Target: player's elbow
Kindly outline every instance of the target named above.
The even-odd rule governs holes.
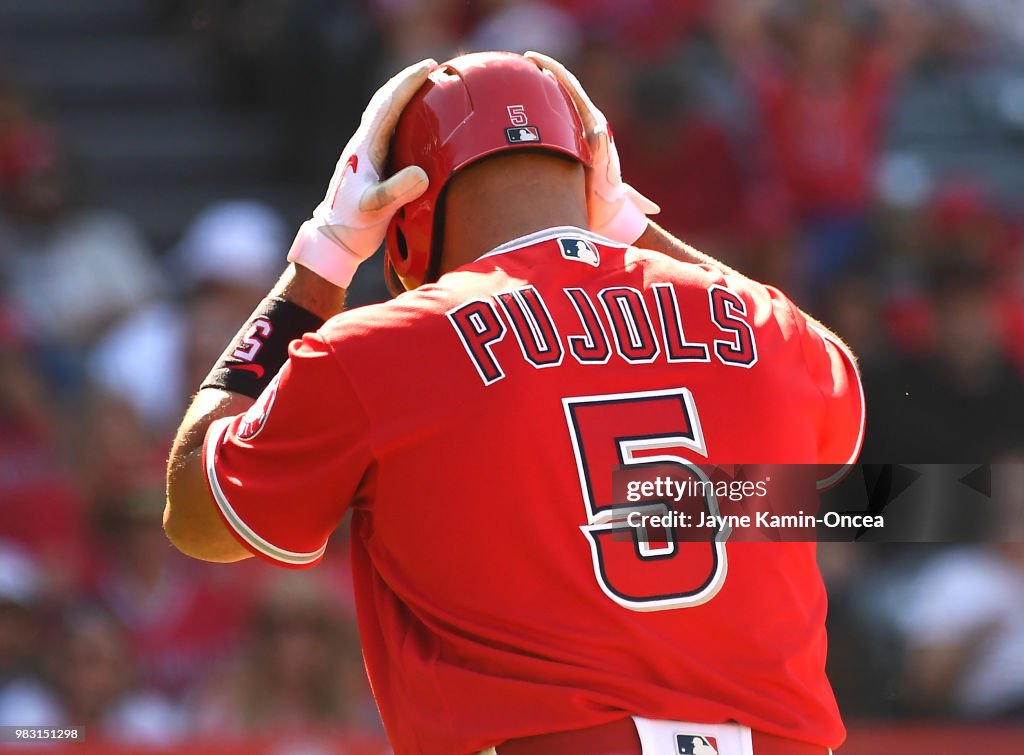
[[[203,558],[197,549],[195,527],[190,524],[187,510],[189,506],[187,486],[185,478],[190,471],[187,459],[177,459],[173,453],[168,465],[167,474],[166,501],[163,516],[163,530],[172,545],[183,554],[197,558]]]
[[[226,563],[238,561],[252,556],[226,530],[223,524],[218,521],[210,527],[181,512],[188,507],[181,506],[181,501],[175,501],[169,492],[163,520],[163,529],[171,544],[182,553],[190,557],[208,562]]]
[[[196,543],[196,538],[193,529],[189,527],[180,513],[182,506],[175,502],[169,485],[168,494],[163,517],[163,526],[164,532],[171,544],[183,554],[196,558],[203,558]]]
[[[252,555],[233,537],[217,513],[204,483],[197,479],[198,474],[194,463],[190,460],[182,465],[172,464],[168,471],[166,504],[163,519],[163,529],[171,544],[183,554],[200,560],[223,563],[239,561]]]
[[[163,517],[163,526],[164,532],[171,544],[182,553],[191,557],[204,560],[205,553],[195,528],[189,524],[188,519],[184,514],[185,502],[181,499],[180,494],[175,494],[173,483],[169,481],[167,499]]]

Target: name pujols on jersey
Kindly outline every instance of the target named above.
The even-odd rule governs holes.
[[[582,364],[606,364],[613,358],[632,364],[647,364],[663,359],[670,363],[710,363],[714,360],[728,366],[751,368],[758,360],[754,331],[747,319],[747,305],[739,295],[720,284],[708,287],[706,315],[722,335],[707,342],[687,340],[675,288],[667,282],[652,285],[647,297],[638,289],[626,286],[611,286],[592,294],[579,287],[563,287],[558,295],[567,297],[577,315],[572,321],[555,323],[544,297],[532,284],[460,305],[446,313],[484,385],[491,385],[505,377],[505,371],[493,349],[511,331],[518,343],[523,359],[538,369],[560,366],[566,358]]]

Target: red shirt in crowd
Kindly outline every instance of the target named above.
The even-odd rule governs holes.
[[[879,58],[867,57],[857,65],[847,81],[842,86],[816,87],[767,64],[749,68],[754,97],[763,120],[769,160],[778,172],[796,210],[802,214],[835,211],[862,211],[871,196],[873,177],[884,126],[884,109],[892,78],[890,68]]]

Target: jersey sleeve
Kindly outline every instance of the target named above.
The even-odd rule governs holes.
[[[796,334],[800,339],[807,373],[821,396],[821,411],[819,415],[817,460],[818,468],[818,490],[825,490],[840,482],[858,458],[863,444],[865,423],[865,401],[859,373],[854,356],[840,340],[826,330],[818,326],[780,292],[772,287],[766,287],[775,303],[785,302]]]
[[[822,394],[823,410],[819,427],[818,460],[818,490],[825,490],[839,483],[859,457],[864,438],[865,418],[865,404],[863,390],[855,358],[845,345],[827,331],[807,321],[804,339],[804,349],[810,375]]]
[[[322,559],[328,538],[359,491],[365,474],[372,461],[367,418],[346,375],[320,334],[309,334],[291,344],[288,361],[246,414],[216,420],[207,431],[203,452],[204,467],[211,492],[223,521],[239,541],[254,554],[279,565],[296,568],[309,567]]]

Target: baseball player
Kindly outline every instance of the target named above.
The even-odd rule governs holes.
[[[322,558],[332,532],[349,509],[357,607],[367,669],[389,738],[397,753],[618,754],[824,755],[845,734],[824,669],[826,600],[811,543],[729,542],[725,527],[689,543],[670,529],[651,542],[622,519],[634,510],[664,510],[665,501],[628,504],[612,479],[635,468],[693,478],[715,462],[847,464],[857,457],[862,437],[863,402],[854,360],[837,339],[805,316],[778,291],[746,279],[666,235],[645,217],[657,208],[623,183],[607,123],[568,71],[545,56],[480,53],[407,67],[376,94],[341,158],[324,200],[300,230],[287,257],[292,264],[211,372],[184,419],[170,459],[165,530],[179,549],[200,559],[230,562],[254,555],[289,568],[311,567]],[[387,279],[402,294],[383,304],[340,312],[352,274],[387,237]],[[711,492],[700,500],[706,514],[721,504]]]

